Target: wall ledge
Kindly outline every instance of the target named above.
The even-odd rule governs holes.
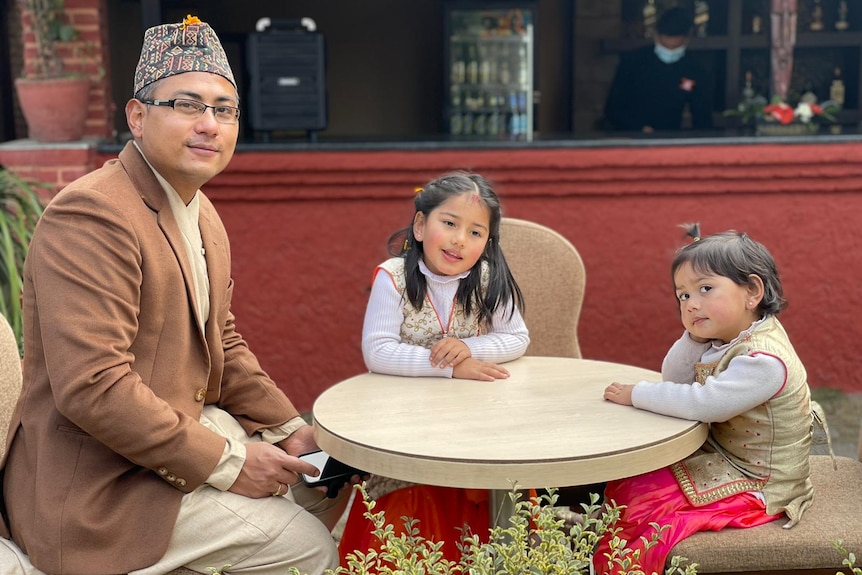
[[[531,196],[620,196],[688,194],[692,192],[737,194],[784,193],[814,194],[825,192],[854,193],[862,191],[862,142],[824,144],[800,143],[795,145],[760,143],[753,145],[581,149],[575,148],[498,150],[374,151],[301,152],[238,151],[226,170],[206,185],[206,192],[224,201],[237,200],[247,201],[390,198],[399,196],[448,170],[467,169],[482,173],[498,186],[498,192],[508,197]]]

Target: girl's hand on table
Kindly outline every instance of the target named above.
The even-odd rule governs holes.
[[[445,337],[434,344],[431,349],[430,361],[433,366],[442,368],[453,367],[457,365],[466,359],[471,357],[472,353],[468,346],[459,339],[451,337]]]
[[[632,392],[635,385],[629,384],[623,384],[616,382],[614,382],[605,389],[603,396],[605,399],[618,404],[632,406]]]
[[[453,377],[460,379],[467,379],[483,381],[493,381],[497,379],[504,379],[509,377],[509,372],[500,366],[492,363],[481,361],[471,357],[464,360],[453,368]]]

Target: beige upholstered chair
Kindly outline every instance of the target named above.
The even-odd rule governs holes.
[[[22,387],[22,377],[21,364],[18,345],[14,333],[5,316],[0,315],[0,356],[0,459],[5,454],[7,434],[12,414]]]
[[[850,572],[842,564],[843,556],[831,546],[831,541],[844,540],[846,549],[862,557],[862,462],[846,457],[836,457],[838,469],[834,471],[830,455],[811,455],[811,477],[815,492],[813,503],[796,526],[791,529],[783,529],[784,519],[750,529],[725,529],[718,532],[699,532],[678,543],[671,552],[671,556],[678,555],[698,564],[698,574],[755,573],[762,575],[833,575],[838,571]]]
[[[569,241],[554,230],[529,221],[503,217],[500,227],[500,245],[513,274],[523,293],[526,305],[524,318],[530,333],[531,342],[526,355],[581,358],[577,329],[585,288],[585,269],[579,253]]]
[[[21,364],[18,345],[10,325],[4,316],[0,315],[0,459],[5,452],[8,430],[12,414],[22,387],[22,377]],[[26,557],[16,548],[15,544],[5,540],[0,543],[0,573],[22,573],[26,572],[22,562],[28,562]],[[169,572],[167,575],[200,575],[199,573],[183,568]]]

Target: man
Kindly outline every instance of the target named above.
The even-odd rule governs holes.
[[[221,220],[199,188],[224,169],[234,152],[238,134],[239,102],[233,74],[218,38],[209,26],[192,17],[181,23],[147,29],[134,82],[134,97],[124,108],[133,139],[114,160],[68,186],[51,201],[37,227],[25,266],[24,311],[26,329],[23,390],[12,420],[8,453],[3,469],[4,522],[0,534],[16,543],[39,570],[54,574],[162,574],[183,565],[201,572],[231,564],[231,573],[284,574],[290,566],[310,575],[338,565],[337,551],[329,530],[343,512],[350,489],[343,489],[335,500],[300,484],[298,473],[317,474],[317,469],[296,456],[317,448],[311,431],[292,404],[264,372],[235,327],[231,307],[230,245]]]
[[[663,13],[657,24],[656,35],[654,46],[644,47],[622,56],[606,102],[605,111],[605,122],[613,129],[627,131],[640,131],[645,133],[682,129],[684,108],[688,105],[691,115],[692,129],[703,130],[712,128],[712,83],[708,73],[685,52],[692,26],[691,13],[680,7],[673,7]]]

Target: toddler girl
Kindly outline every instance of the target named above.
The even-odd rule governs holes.
[[[458,171],[438,178],[417,191],[414,199],[415,211],[411,224],[389,237],[390,252],[396,256],[380,264],[374,271],[373,284],[363,327],[362,348],[366,366],[373,372],[404,376],[427,376],[490,381],[508,377],[509,372],[499,364],[522,356],[530,341],[521,314],[523,307],[521,292],[510,271],[499,245],[500,203],[490,184],[480,175]],[[444,556],[456,562],[459,555],[455,543],[460,536],[459,527],[468,523],[473,533],[485,536],[489,527],[488,491],[424,486],[373,476],[367,484],[369,493],[377,502],[376,510],[384,509],[388,522],[399,524],[402,515],[416,519],[422,537],[444,542]],[[355,550],[364,551],[375,546],[371,523],[363,516],[365,505],[357,498],[351,510],[340,545],[342,557]]]
[[[680,462],[654,472],[608,483],[604,500],[627,506],[616,526],[631,549],[641,549],[640,563],[645,573],[663,573],[666,558],[675,544],[697,531],[752,527],[787,516],[786,529],[795,525],[812,502],[813,490],[809,477],[809,452],[813,420],[806,371],[776,316],[786,305],[775,262],[766,248],[743,233],[729,231],[702,238],[696,223],[686,230],[695,240],[680,250],[672,263],[672,277],[685,333],[668,351],[662,366],[662,382],[613,383],[603,392],[606,400],[676,417],[710,423],[708,439],[697,452]],[[609,536],[605,535],[594,557],[597,573],[616,572],[618,567],[608,564]],[[640,537],[651,538],[651,521],[667,528],[658,544],[646,551]]]

